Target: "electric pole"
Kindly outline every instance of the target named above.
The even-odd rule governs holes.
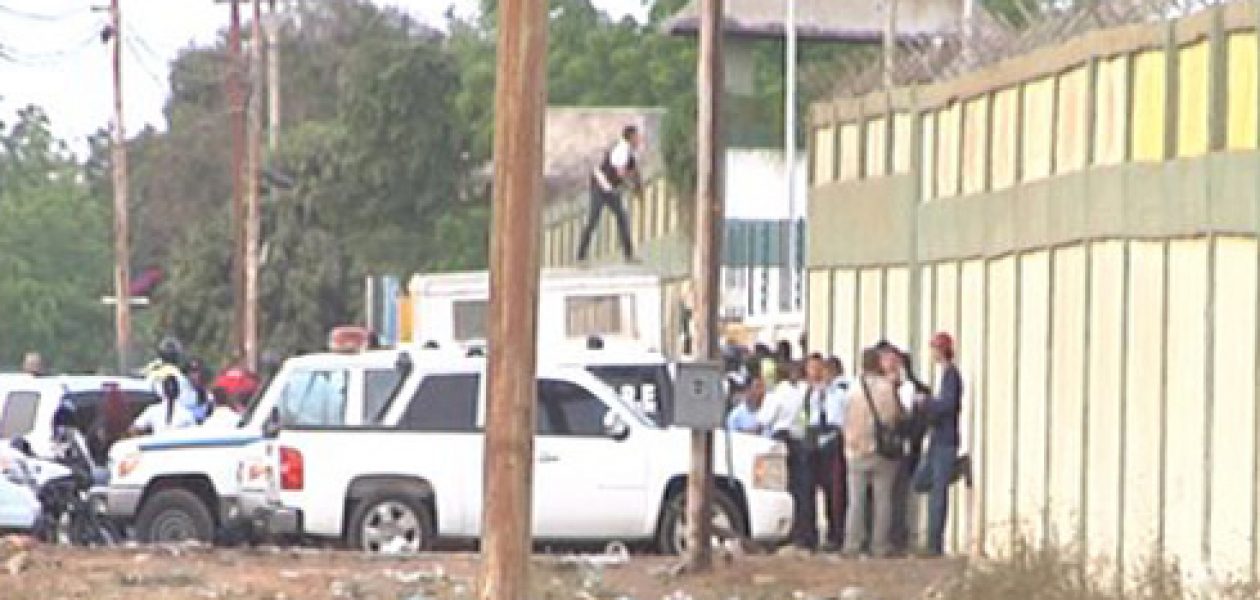
[[[782,264],[780,279],[780,309],[786,312],[796,311],[796,280],[797,248],[795,163],[797,151],[796,140],[797,118],[797,47],[796,0],[786,0],[785,30],[785,59],[784,70],[785,82],[784,157],[786,178],[785,183],[788,228],[785,235],[780,236]]]
[[[480,600],[530,600],[529,573],[531,539],[534,421],[536,394],[537,308],[539,281],[538,243],[543,193],[543,141],[546,89],[547,2],[543,0],[500,0],[495,107],[494,171],[490,247],[490,290],[487,388],[488,392],[485,445],[481,576],[479,594]]]
[[[251,25],[250,82],[248,125],[248,162],[245,193],[245,221],[244,225],[245,251],[244,287],[245,303],[243,313],[243,344],[245,363],[250,370],[256,372],[258,368],[258,307],[259,291],[258,287],[260,216],[259,193],[262,156],[261,130],[263,117],[262,106],[264,89],[263,68],[263,40],[261,20],[261,0],[252,0],[253,18]]]
[[[130,295],[128,179],[123,103],[122,74],[122,47],[123,39],[120,0],[111,0],[110,13],[112,32],[112,68],[114,95],[114,119],[112,152],[114,195],[115,309],[116,349],[120,374],[125,374],[129,371],[130,324],[131,318]]]
[[[723,68],[723,0],[701,0],[699,49],[697,73],[698,92],[696,213],[695,246],[693,269],[695,296],[694,321],[696,325],[695,353],[698,360],[717,360],[719,356],[717,327],[720,298],[719,275],[721,264],[722,228],[724,224],[724,145],[721,118],[721,98],[724,87]],[[691,435],[691,467],[688,480],[686,570],[691,573],[704,572],[712,567],[711,523],[713,431],[696,429]]]
[[[232,199],[232,253],[231,258],[232,272],[231,279],[233,290],[233,311],[231,344],[237,359],[244,359],[244,308],[245,304],[244,257],[245,184],[244,180],[245,162],[246,117],[241,77],[243,65],[241,42],[240,0],[229,0],[230,14],[228,37],[226,82],[229,110],[230,129],[232,138],[231,161],[233,194]]]

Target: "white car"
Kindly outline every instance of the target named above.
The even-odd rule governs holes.
[[[126,418],[129,423],[146,407],[159,401],[148,382],[142,378],[80,375],[36,376],[21,374],[0,375],[0,439],[6,443],[17,438],[25,438],[36,457],[52,458],[53,418],[56,410],[64,404],[73,407],[75,426],[88,437],[94,461],[104,463],[105,451],[91,435],[99,417],[108,386],[117,386],[126,404]]]
[[[41,506],[34,488],[34,483],[29,474],[22,466],[23,457],[15,450],[5,445],[0,447],[0,532],[27,532],[33,529],[41,512]]]
[[[484,432],[484,360],[463,359],[416,365],[402,383],[395,400],[383,407],[383,421],[362,427],[354,417],[367,411],[344,382],[353,380],[334,370],[294,371],[277,406],[280,429],[260,443],[242,465],[242,503],[259,525],[274,533],[340,540],[350,547],[373,552],[414,552],[429,548],[436,539],[476,539],[481,535]],[[684,542],[683,518],[690,436],[686,430],[660,428],[583,367],[539,366],[533,528],[535,539],[561,541],[652,541],[662,552],[679,552]],[[786,488],[785,458],[778,443],[756,436],[735,434],[717,439],[715,522],[726,529],[765,541],[779,541],[789,533],[792,503]]]

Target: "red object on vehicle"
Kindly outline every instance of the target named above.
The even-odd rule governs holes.
[[[301,452],[297,449],[285,446],[280,446],[279,451],[280,473],[280,484],[282,490],[302,490],[304,486],[304,462]]]
[[[346,353],[356,353],[367,349],[371,343],[371,332],[366,328],[358,326],[342,326],[333,329],[329,336],[329,348],[331,352]]]
[[[234,366],[221,371],[210,385],[211,389],[222,389],[230,398],[249,399],[257,392],[260,384],[259,378],[245,367]]]

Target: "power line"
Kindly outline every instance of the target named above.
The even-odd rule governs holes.
[[[34,13],[0,4],[0,14],[21,18],[45,22],[53,22],[62,21],[87,14],[91,14],[90,9],[86,12],[82,6],[77,6],[60,13],[54,14]]]

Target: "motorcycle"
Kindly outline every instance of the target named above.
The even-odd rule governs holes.
[[[93,464],[82,436],[77,430],[68,429],[57,433],[57,460],[49,460],[36,457],[23,439],[16,440],[13,445],[18,451],[17,456],[10,454],[7,460],[11,481],[24,482],[37,498],[40,510],[31,531],[34,536],[44,542],[84,546],[115,546],[123,541],[122,529],[105,515],[101,496],[92,491],[103,483],[104,471]]]

